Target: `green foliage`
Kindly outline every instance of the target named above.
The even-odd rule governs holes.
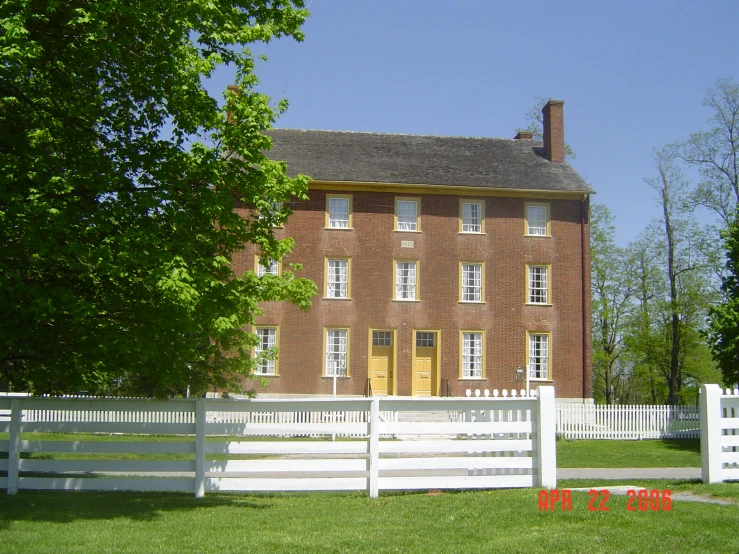
[[[274,211],[273,204],[306,197],[307,177],[287,178],[285,165],[265,157],[271,140],[264,134],[285,106],[271,107],[267,98],[256,91],[252,57],[245,44],[286,36],[302,40],[300,27],[306,16],[302,0],[176,1],[6,0],[0,10],[0,380],[38,392],[105,391],[113,385],[160,396],[181,392],[188,386],[195,394],[213,386],[235,387],[251,368],[248,353],[256,338],[247,332],[262,300],[289,300],[306,309],[316,286],[286,270],[282,276],[259,279],[252,273],[234,275],[230,256],[248,242],[257,244],[265,256],[279,259],[292,248],[292,240],[277,240],[271,230],[291,213],[288,206]],[[222,64],[235,67],[240,94],[228,90],[225,97],[232,121],[202,84]],[[236,202],[262,215],[240,218],[233,210]]]
[[[725,384],[739,384],[739,221],[735,218],[723,235],[726,248],[726,273],[723,278],[722,287],[725,298],[721,303],[711,308],[709,319],[708,340],[714,357],[721,370]]]

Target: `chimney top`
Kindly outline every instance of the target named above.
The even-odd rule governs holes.
[[[559,163],[564,162],[564,139],[563,116],[563,109],[564,101],[550,99],[542,109],[543,119],[543,134],[544,156],[552,162]]]
[[[533,133],[526,131],[519,131],[515,137],[514,136],[514,140],[532,140],[533,138]]]

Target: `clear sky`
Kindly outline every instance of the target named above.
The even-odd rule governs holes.
[[[571,164],[597,191],[593,201],[608,205],[616,217],[618,243],[627,244],[658,214],[656,195],[642,180],[655,174],[651,159],[652,151],[705,128],[709,113],[700,102],[718,77],[739,77],[739,0],[634,0],[604,1],[426,0],[312,0],[303,44],[285,38],[253,50],[267,55],[270,62],[257,64],[262,90],[276,100],[287,97],[291,109],[277,121],[277,127],[398,133],[513,138],[516,128],[526,126],[525,114],[539,96],[565,100],[565,138],[577,154]],[[214,95],[234,78],[221,71],[210,85]]]

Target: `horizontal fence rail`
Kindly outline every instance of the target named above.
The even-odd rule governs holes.
[[[539,398],[464,398],[406,399],[392,398],[269,400],[182,399],[165,401],[121,399],[0,398],[0,409],[9,413],[8,421],[0,421],[0,432],[8,433],[8,440],[0,440],[0,487],[13,494],[22,489],[77,490],[194,491],[197,497],[211,491],[365,490],[374,498],[380,490],[395,490],[556,486],[554,395],[552,387],[541,387]],[[26,433],[104,433],[106,438],[68,435],[42,439]],[[432,414],[443,414],[441,419],[428,417]]]
[[[558,403],[556,407],[557,435],[566,439],[600,439],[623,440],[660,439],[669,438],[673,439],[696,438],[700,437],[699,411],[697,407],[685,406],[627,405],[598,405],[590,404]]]

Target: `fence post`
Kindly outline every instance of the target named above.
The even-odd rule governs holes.
[[[700,423],[701,433],[700,437],[702,468],[702,480],[706,483],[717,483],[723,481],[722,471],[721,420],[722,413],[721,406],[721,388],[715,384],[706,384],[701,387],[700,402]]]
[[[9,442],[8,462],[7,485],[7,495],[15,495],[18,490],[20,448],[21,416],[22,418],[21,401],[20,397],[11,401],[11,412]]]
[[[379,398],[374,398],[370,401],[369,420],[368,453],[367,462],[367,469],[368,473],[367,482],[367,492],[371,498],[377,498],[379,493],[378,485],[379,475]]]
[[[537,391],[537,433],[535,439],[535,446],[539,461],[537,469],[538,473],[538,486],[550,489],[556,488],[556,420],[554,387],[548,386],[540,386]]]
[[[197,398],[195,401],[195,497],[202,498],[205,493],[205,439],[206,435],[205,431],[206,421],[206,398]]]

